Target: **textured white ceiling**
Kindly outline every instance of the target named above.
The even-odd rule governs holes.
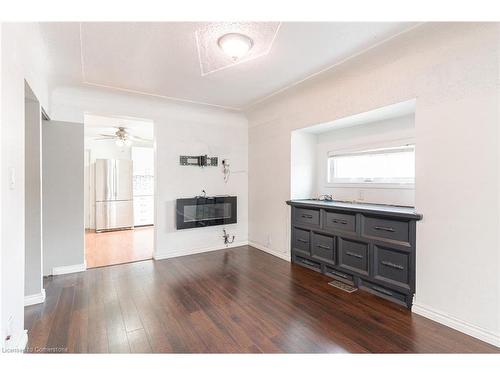
[[[97,22],[93,23],[42,23],[42,31],[47,43],[54,79],[54,85],[89,84],[179,100],[236,109],[243,109],[282,89],[340,62],[414,26],[410,23],[340,23],[310,22],[281,23],[278,32],[270,39],[271,32],[276,23],[262,23],[262,41],[266,41],[271,45],[264,56],[253,58],[220,69],[219,63],[207,66],[207,71],[216,69],[210,74],[202,74],[196,37],[198,31],[210,28],[210,23],[176,22],[141,23],[123,22]],[[258,29],[259,24],[252,23],[253,30]],[[202,48],[208,53],[210,46],[206,45]],[[230,23],[233,31],[235,23]]]
[[[280,22],[214,22],[204,25],[195,31],[196,39],[199,56],[201,73],[203,76],[215,72],[267,55],[271,49],[280,26]],[[218,47],[218,42],[219,38],[228,33],[238,33],[246,35],[253,41],[253,45],[247,55],[235,62]]]

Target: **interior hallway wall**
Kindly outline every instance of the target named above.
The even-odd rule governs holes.
[[[249,240],[264,247],[267,239],[271,237],[270,251],[287,258],[290,251],[290,211],[285,202],[290,196],[291,131],[304,127],[327,122],[380,107],[416,98],[415,134],[418,147],[416,155],[416,208],[424,217],[417,227],[416,299],[413,310],[500,346],[500,323],[499,178],[499,60],[500,32],[498,23],[433,23],[422,25],[323,73],[250,108],[247,112],[249,119]]]
[[[59,273],[63,270],[76,271],[85,269],[84,248],[84,133],[83,124],[52,121],[44,121],[42,127],[42,139],[43,223],[43,247],[44,251],[43,268],[44,275],[50,275]]]
[[[229,234],[236,236],[234,245],[247,244],[248,190],[247,161],[248,157],[248,131],[246,117],[242,114],[211,107],[169,101],[159,98],[143,96],[98,88],[65,87],[55,90],[52,96],[52,117],[56,120],[78,122],[83,121],[84,112],[97,113],[103,116],[125,116],[152,120],[154,122],[156,163],[155,168],[155,190],[157,194],[155,204],[155,258],[165,258],[224,248],[222,236],[222,226],[181,230],[177,230],[175,224],[175,202],[177,198],[195,196],[205,189],[208,195],[236,195],[238,199],[238,223],[225,226]],[[228,184],[224,183],[222,166],[204,168],[179,166],[179,155],[202,155],[219,156],[219,161],[227,157],[230,161],[232,171]]]
[[[24,144],[25,140],[24,85],[26,79],[44,109],[50,114],[48,87],[48,67],[45,46],[37,23],[1,23],[1,103],[1,136],[1,179],[3,183],[2,193],[1,248],[2,267],[1,296],[1,331],[0,346],[7,348],[23,348],[26,343],[27,337],[24,327],[24,285],[25,249],[24,227],[25,221],[25,186],[24,171],[25,161]],[[11,336],[10,340],[6,341],[7,334]]]
[[[31,296],[39,301],[43,296],[42,292],[43,288],[42,271],[42,204],[41,157],[41,110],[40,105],[30,88],[26,83],[25,114],[25,227],[25,296]]]

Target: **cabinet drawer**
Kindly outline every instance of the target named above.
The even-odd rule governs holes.
[[[321,264],[317,262],[307,259],[297,255],[295,255],[294,258],[294,262],[300,265],[308,268],[318,272],[321,272]]]
[[[369,257],[368,244],[338,237],[338,255],[339,259],[338,262],[340,267],[350,271],[353,271],[359,274],[364,275],[369,275]]]
[[[361,278],[359,286],[363,289],[385,298],[397,303],[408,306],[412,297],[412,296],[389,289],[370,282],[362,279]]]
[[[300,208],[295,208],[294,218],[296,223],[307,224],[305,225],[314,226],[319,226],[319,222],[320,214],[319,210]]]
[[[325,274],[343,282],[353,285],[354,283],[354,279],[352,275],[339,271],[333,268],[326,265],[325,268]]]
[[[334,238],[329,236],[321,235],[322,234],[313,233],[312,236],[311,253],[312,257],[320,261],[321,261],[333,264],[335,263],[335,259]]]
[[[303,253],[310,254],[310,232],[302,229],[294,228],[293,231],[293,246],[294,250],[298,251]]]
[[[392,240],[400,242],[409,243],[409,222],[396,220],[384,219],[366,216],[364,216],[363,229],[362,235],[368,237]]]
[[[400,287],[410,289],[410,274],[409,270],[410,264],[410,253],[394,249],[374,245],[374,278],[394,285]]]
[[[356,232],[356,216],[352,214],[348,214],[333,212],[326,211],[324,218],[324,225],[325,229],[329,229],[340,230],[350,232]]]

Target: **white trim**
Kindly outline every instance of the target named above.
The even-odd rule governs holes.
[[[196,254],[202,253],[219,250],[223,250],[236,247],[248,245],[248,241],[243,241],[231,244],[226,247],[219,245],[203,248],[183,249],[175,250],[159,251],[155,251],[153,255],[153,259],[156,260],[166,259]]]
[[[4,353],[22,353],[25,351],[28,341],[28,335],[27,330],[23,330],[17,335],[12,335],[11,340],[5,341],[5,346],[3,350]]]
[[[256,248],[269,254],[290,262],[291,258],[290,254],[286,253],[281,253],[271,249],[263,245],[250,241],[249,241],[248,245]]]
[[[86,262],[85,260],[83,264],[77,264],[68,266],[64,266],[54,267],[52,270],[52,275],[56,276],[57,275],[61,275],[80,272],[86,271],[87,267]]]
[[[456,318],[425,305],[417,303],[415,303],[412,308],[412,312],[447,326],[473,337],[486,342],[495,346],[500,347],[500,335],[490,332],[479,327]]]
[[[394,189],[415,190],[415,183],[388,183],[366,182],[347,182],[343,183],[335,182],[325,183],[325,187],[330,188],[351,188],[374,189]]]
[[[29,306],[42,303],[45,301],[46,296],[45,289],[41,289],[43,290],[39,293],[30,295],[24,297],[24,306]]]

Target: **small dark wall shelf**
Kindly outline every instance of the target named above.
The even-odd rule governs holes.
[[[291,228],[291,248],[292,262],[372,293],[407,307],[411,309],[415,289],[416,222],[423,217],[410,208],[339,202],[323,202],[311,200],[286,201],[292,207]]]

